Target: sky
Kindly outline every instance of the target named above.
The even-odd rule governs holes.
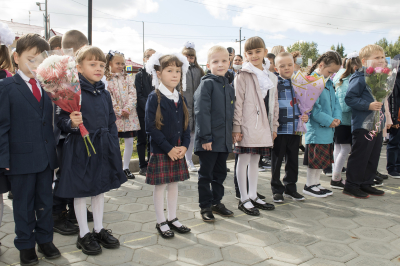
[[[400,0],[352,0],[283,0],[277,1],[265,0],[100,0],[93,0],[93,45],[100,47],[103,51],[118,50],[136,62],[141,63],[143,56],[143,20],[144,22],[144,49],[152,48],[164,54],[180,52],[187,41],[194,42],[199,63],[206,64],[207,50],[215,44],[235,48],[237,55],[239,51],[239,35],[240,27],[242,39],[258,35],[263,38],[269,51],[275,45],[289,46],[298,41],[316,41],[320,53],[329,50],[332,44],[344,43],[345,53],[358,51],[364,46],[375,42],[384,37],[393,42],[400,37],[400,18],[398,10],[400,10]],[[62,33],[72,29],[80,30],[87,35],[88,21],[87,0],[48,0],[51,28]],[[0,19],[35,25],[43,25],[43,12],[39,11],[36,1],[28,0],[0,0]],[[242,42],[242,56],[243,52],[244,41]]]

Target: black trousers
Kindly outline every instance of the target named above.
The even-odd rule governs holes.
[[[298,180],[298,163],[299,145],[301,136],[297,135],[278,134],[274,142],[274,147],[272,150],[272,158],[271,162],[272,164],[271,171],[272,169],[271,187],[273,194],[293,193],[297,191],[296,184]],[[283,185],[280,179],[280,172],[283,160],[285,157],[285,175],[283,178]]]
[[[391,128],[393,129],[390,130],[389,141],[387,144],[387,166],[386,168],[389,174],[392,172],[400,172],[400,129]]]
[[[357,129],[352,132],[353,138],[351,153],[348,159],[347,167],[345,188],[355,187],[359,188],[365,186],[370,186],[374,184],[374,180],[377,170],[382,144],[382,133],[380,133],[371,140],[367,140],[366,136],[371,139],[368,135],[368,131],[364,129]]]
[[[150,142],[149,137],[146,133],[145,126],[145,118],[143,117],[139,117],[139,121],[141,129],[137,132],[138,139],[137,144],[137,149],[139,160],[139,168],[143,168],[147,167],[148,163],[148,160],[150,156]],[[147,147],[147,161],[146,158],[146,145]]]
[[[213,205],[220,203],[224,195],[224,189],[223,182],[225,181],[227,174],[226,161],[228,157],[229,153],[227,152],[222,152],[202,151],[195,154],[199,156],[200,168],[198,172],[199,177],[198,178],[199,205],[201,209],[205,208],[209,208]]]
[[[11,190],[13,194],[13,212],[14,216],[16,237],[14,241],[15,246],[18,250],[34,248],[36,243],[41,244],[47,243],[53,241],[53,222],[52,213],[53,199],[52,194],[53,170],[48,166],[43,172],[37,173],[18,175],[13,175],[7,176],[11,183]]]

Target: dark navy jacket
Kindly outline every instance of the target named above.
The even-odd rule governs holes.
[[[57,125],[62,131],[68,133],[63,145],[62,165],[62,169],[58,188],[55,192],[56,196],[64,198],[74,198],[95,196],[113,189],[119,188],[121,184],[127,180],[122,168],[122,162],[119,144],[118,133],[117,127],[115,123],[116,119],[110,94],[105,89],[104,83],[100,81],[94,84],[92,84],[81,75],[79,75],[82,99],[81,104],[81,111],[84,125],[88,131],[96,153],[96,155],[90,147],[91,157],[89,157],[82,137],[80,133],[79,129],[72,129],[69,113],[65,111],[61,111]]]
[[[195,141],[194,152],[203,151],[202,144],[212,142],[212,152],[232,152],[232,133],[234,109],[235,95],[234,89],[229,85],[227,77],[217,76],[212,74],[208,74],[202,77],[200,84],[194,95],[195,121]]]
[[[58,167],[57,162],[56,147],[53,133],[52,120],[52,104],[50,99],[42,89],[42,96],[40,104],[19,74],[17,74],[12,77],[4,79],[0,81],[0,169],[9,168],[11,170],[4,173],[7,175],[15,175],[39,173],[45,170],[49,166],[52,170]]]
[[[145,68],[141,68],[137,74],[135,76],[135,85],[137,92],[137,112],[139,117],[145,117],[145,113],[146,103],[149,96],[152,91],[154,91],[154,87],[152,85],[152,80],[151,75],[150,75],[146,72]]]
[[[155,118],[158,105],[158,98],[156,93],[154,90],[149,96],[146,106],[145,123],[146,132],[150,137],[150,145],[151,153],[158,154],[168,154],[174,146],[177,146],[179,138],[181,141],[181,146],[188,148],[190,141],[190,130],[189,125],[184,131],[183,127],[184,121],[183,105],[181,95],[176,108],[174,101],[169,99],[160,92],[161,96],[160,106],[163,118],[162,123],[164,124],[160,130],[157,129],[155,125]],[[185,102],[187,106],[186,99]]]
[[[374,112],[369,110],[370,103],[375,101],[372,95],[370,88],[366,85],[364,73],[364,68],[361,68],[357,71],[350,77],[348,90],[345,97],[345,101],[348,106],[352,108],[352,118],[351,122],[352,126],[352,131],[361,128],[365,129],[369,131],[374,129]],[[385,114],[384,104],[382,107],[382,113]],[[385,115],[384,120],[381,124],[381,127],[385,125]]]

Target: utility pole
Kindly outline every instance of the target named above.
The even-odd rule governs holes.
[[[241,56],[241,42],[246,40],[244,36],[244,38],[242,41],[241,36],[241,28],[240,26],[239,35],[239,40],[236,39],[236,42],[239,42],[239,53]]]
[[[30,18],[31,12],[29,10],[29,26],[30,24]]]
[[[143,28],[142,32],[143,36],[142,34],[143,46],[143,58],[144,56],[145,47],[144,40],[144,21],[142,21],[142,30]],[[144,64],[144,58],[143,60],[143,66]]]
[[[45,0],[45,3],[36,2],[36,5],[39,6],[39,10],[41,11],[45,11],[44,17],[45,31],[45,39],[48,40],[49,38],[48,20],[49,19],[47,9],[47,0]],[[41,5],[43,4],[45,5],[45,9],[43,10],[41,9]]]
[[[92,0],[88,0],[88,37],[89,45],[92,45]]]

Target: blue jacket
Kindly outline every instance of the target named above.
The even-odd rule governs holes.
[[[167,154],[171,151],[173,147],[178,145],[179,138],[182,146],[188,147],[190,143],[190,130],[189,126],[185,129],[183,128],[184,124],[183,102],[181,97],[179,97],[178,106],[176,108],[174,101],[167,98],[160,91],[161,97],[160,105],[163,118],[162,123],[164,124],[160,130],[157,129],[155,125],[155,120],[158,103],[158,98],[155,90],[149,96],[146,104],[145,115],[146,132],[150,137],[150,145],[151,153],[160,154]],[[185,98],[185,103],[187,104]]]
[[[300,114],[299,108],[296,102],[295,93],[291,83],[290,79],[287,80],[282,78],[281,76],[278,76],[278,81],[277,88],[278,92],[279,114],[279,120],[278,118],[279,125],[278,129],[277,134],[295,134],[297,127],[299,119]]]
[[[336,91],[336,97],[338,98],[342,111],[342,116],[341,125],[350,126],[351,124],[351,115],[352,117],[351,109],[345,102],[345,97],[348,89],[349,83],[350,75],[344,78],[343,79],[343,84],[339,85],[342,74],[347,70],[343,69],[340,69],[335,76],[333,80],[334,85],[335,83]]]
[[[84,141],[79,130],[71,128],[70,112],[61,111],[57,125],[63,132],[68,133],[63,145],[62,168],[61,175],[58,188],[55,192],[56,196],[64,198],[74,198],[95,196],[113,189],[119,188],[121,184],[127,180],[122,168],[122,161],[119,143],[117,127],[115,123],[116,119],[110,94],[105,88],[104,83],[100,81],[94,84],[92,84],[79,74],[81,89],[81,110],[84,126],[88,130],[91,141],[95,149],[96,155],[90,147],[91,156],[89,158]]]
[[[232,135],[234,108],[235,94],[234,90],[228,82],[228,79],[224,77],[211,74],[202,77],[200,84],[194,95],[195,121],[195,143],[194,152],[203,151],[202,144],[212,142],[212,152],[232,152]]]
[[[12,77],[0,80],[0,169],[9,168],[11,169],[5,172],[6,175],[15,175],[39,173],[45,170],[49,166],[52,170],[58,167],[57,163],[56,146],[53,133],[52,120],[52,101],[42,89],[42,96],[40,104],[19,74],[17,74]]]
[[[341,120],[342,118],[341,108],[338,100],[336,97],[335,92],[332,81],[328,78],[325,88],[315,103],[309,117],[309,120],[306,125],[307,131],[305,138],[306,144],[329,144],[333,143],[334,132],[334,128],[329,127],[335,118]]]
[[[352,108],[352,118],[351,123],[352,127],[352,131],[361,128],[365,129],[369,131],[373,130],[375,126],[374,123],[374,111],[370,111],[369,108],[370,103],[375,101],[370,89],[366,84],[364,74],[364,68],[361,68],[357,71],[350,77],[348,90],[345,99],[347,105]],[[385,115],[384,120],[381,124],[381,126],[385,126]],[[383,114],[385,113],[384,106],[383,104],[382,109]]]

